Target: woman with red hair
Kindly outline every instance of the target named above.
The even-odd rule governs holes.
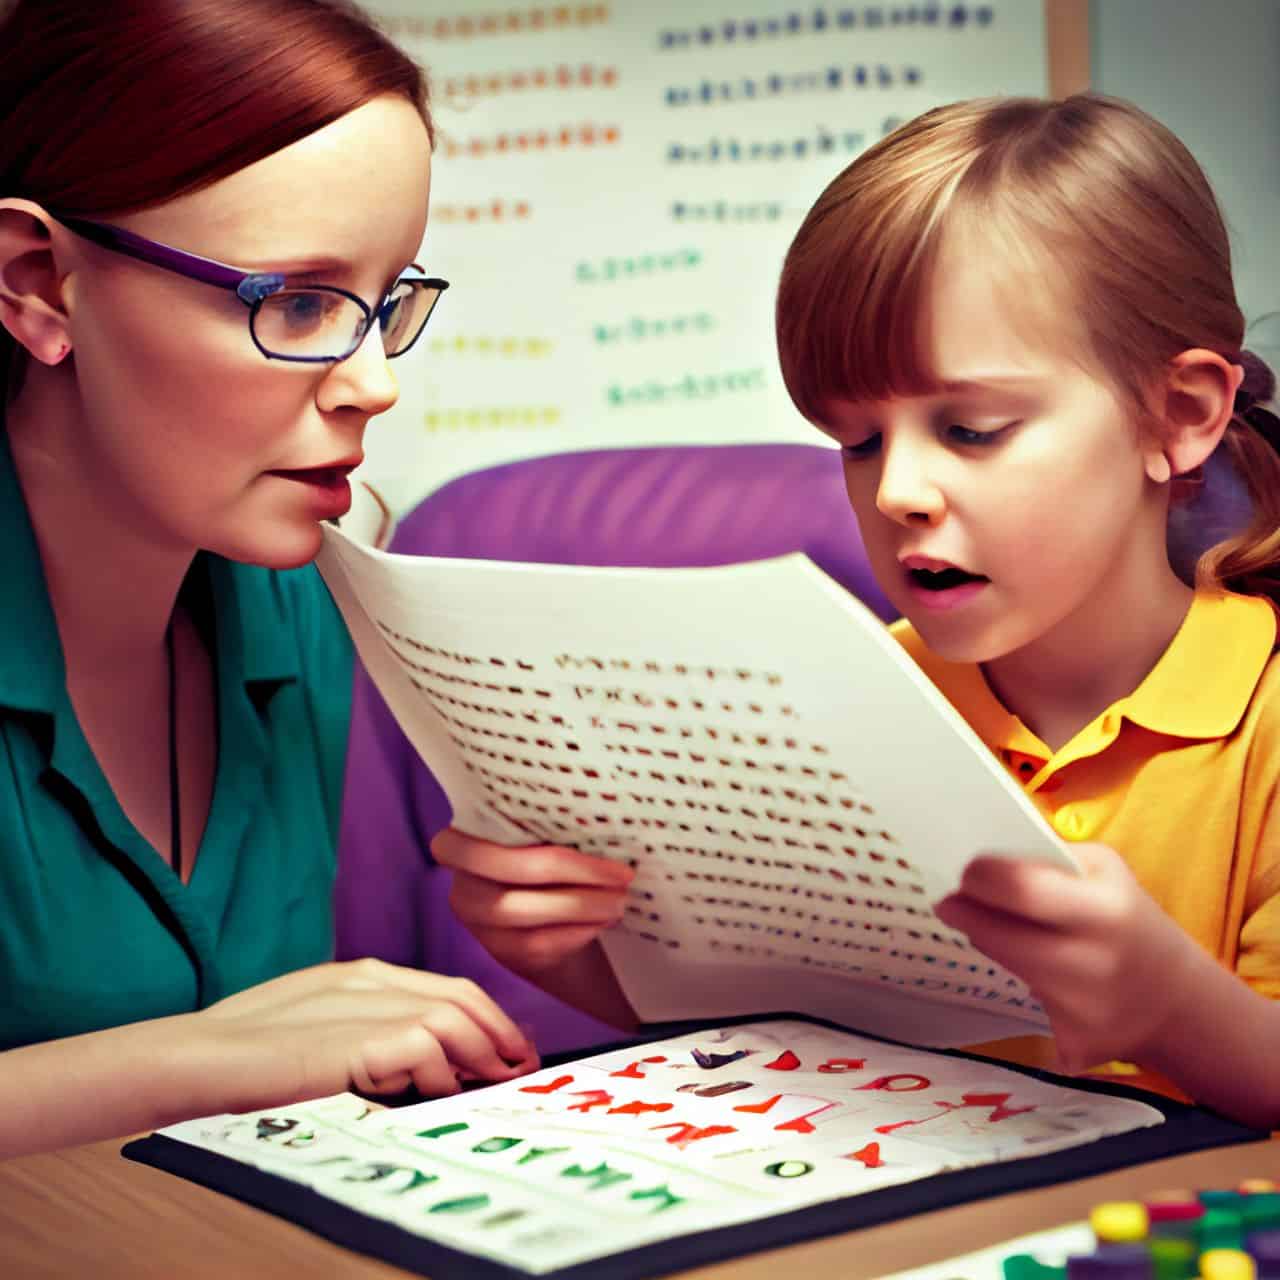
[[[192,1115],[270,1105],[344,1090],[454,1092],[459,1074],[505,1080],[535,1060],[526,1038],[473,983],[366,961],[331,965],[330,895],[352,662],[349,640],[313,566],[322,521],[345,512],[367,422],[398,396],[388,360],[410,350],[446,285],[415,264],[426,223],[432,130],[423,73],[356,9],[340,0],[17,0],[0,22],[0,559],[0,933],[0,1155],[132,1132]]]

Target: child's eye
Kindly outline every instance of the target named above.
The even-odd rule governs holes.
[[[842,445],[840,450],[842,457],[851,460],[860,460],[870,457],[878,450],[880,442],[880,433],[874,433],[856,444]]]
[[[949,424],[946,428],[946,434],[950,442],[964,446],[976,446],[980,447],[993,445],[1002,438],[1009,429],[1008,426],[985,430],[976,430],[957,424]]]

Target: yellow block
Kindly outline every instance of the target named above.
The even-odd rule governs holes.
[[[1201,1280],[1256,1280],[1256,1270],[1254,1261],[1247,1253],[1232,1249],[1216,1249],[1203,1252],[1200,1256]]]
[[[1090,1224],[1099,1243],[1131,1243],[1146,1240],[1149,1224],[1148,1215],[1145,1205],[1139,1202],[1117,1202],[1098,1203],[1091,1211]]]

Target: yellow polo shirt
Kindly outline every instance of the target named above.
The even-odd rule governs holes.
[[[1041,813],[1065,840],[1104,842],[1122,855],[1146,891],[1194,939],[1263,995],[1280,998],[1280,824],[1265,849],[1261,840],[1276,802],[1280,771],[1280,664],[1272,660],[1277,638],[1276,611],[1264,597],[1197,592],[1183,623],[1160,660],[1134,692],[1114,703],[1055,753],[996,699],[977,664],[951,663],[932,653],[905,619],[890,627],[895,637],[1024,788]],[[1048,1064],[1050,1042],[1043,1038],[1023,1038],[980,1048],[1017,1061]]]

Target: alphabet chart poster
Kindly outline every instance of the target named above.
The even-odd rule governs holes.
[[[160,1136],[246,1165],[317,1193],[307,1224],[338,1221],[337,1206],[398,1229],[399,1252],[381,1254],[437,1277],[506,1274],[476,1269],[479,1258],[524,1275],[547,1275],[615,1255],[632,1255],[634,1267],[606,1274],[654,1275],[697,1261],[858,1225],[862,1198],[883,1217],[905,1210],[893,1189],[923,1182],[917,1209],[1035,1182],[1055,1155],[1088,1145],[1087,1171],[1151,1157],[1147,1133],[1176,1148],[1179,1114],[1124,1096],[1070,1087],[978,1058],[912,1049],[805,1020],[784,1017],[701,1030],[609,1051],[475,1091],[392,1110],[378,1110],[350,1094],[262,1113],[221,1116],[174,1125]],[[1011,1173],[978,1189],[957,1172],[1007,1165]],[[1196,1139],[1201,1146],[1254,1134],[1213,1120],[1217,1137]],[[446,1250],[407,1249],[401,1233]],[[1050,1157],[1020,1171],[1014,1165],[1031,1157]],[[746,1226],[780,1219],[754,1233]],[[826,1206],[816,1218],[796,1213]],[[379,1240],[366,1229],[363,1247]]]
[[[562,4],[552,0],[368,0],[389,35],[429,70],[437,137],[432,164],[431,209],[422,262],[452,284],[415,351],[396,363],[402,400],[369,435],[365,477],[401,511],[456,474],[515,458],[566,450],[630,445],[811,439],[813,430],[792,408],[778,374],[773,334],[773,298],[785,250],[818,194],[858,153],[903,121],[946,101],[994,93],[1043,95],[1048,87],[1043,0],[924,0],[920,3],[767,0],[632,0]]]

